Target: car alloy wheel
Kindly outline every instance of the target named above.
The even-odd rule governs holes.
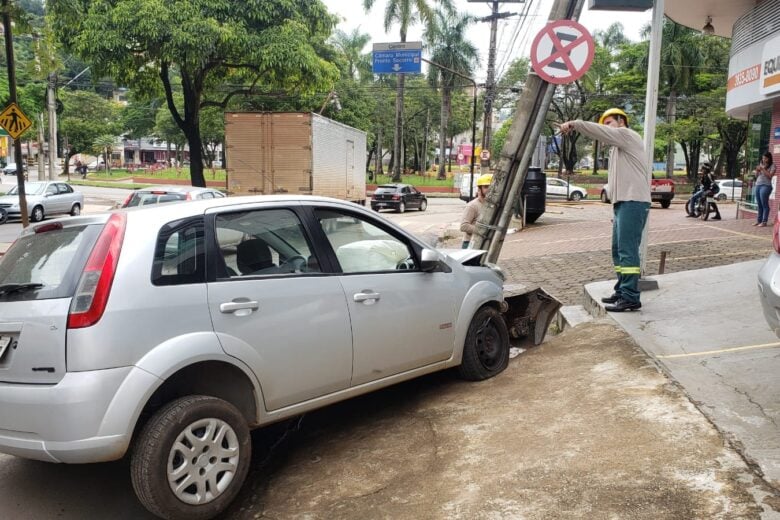
[[[42,207],[40,206],[35,206],[32,211],[31,214],[31,220],[34,222],[39,222],[43,220],[44,216],[44,212]]]

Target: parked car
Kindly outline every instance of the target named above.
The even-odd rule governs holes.
[[[651,181],[651,198],[652,202],[658,202],[664,209],[669,208],[674,197],[675,193],[675,183],[670,179],[657,179],[653,178]],[[608,184],[604,184],[600,194],[600,200],[605,203],[611,203],[610,189]]]
[[[546,177],[546,197],[549,199],[558,198],[562,198],[567,200],[578,201],[587,197],[587,189],[582,187],[571,184],[562,179],[551,177]]]
[[[740,200],[742,195],[742,181],[737,179],[721,179],[716,181],[720,189],[716,196],[717,201],[734,200]]]
[[[152,186],[136,190],[128,195],[120,207],[131,207],[180,201],[212,199],[225,197],[224,193],[216,189],[190,186],[183,186],[167,185],[165,186]]]
[[[435,371],[456,367],[461,378],[480,381],[499,374],[508,365],[509,341],[504,315],[503,277],[497,267],[479,265],[485,251],[469,250],[436,251],[394,224],[353,203],[320,197],[279,195],[212,199],[59,219],[25,228],[0,262],[0,452],[49,462],[87,463],[117,460],[129,454],[130,477],[140,501],[153,513],[168,518],[211,518],[226,508],[242,487],[251,461],[250,429],[293,417],[307,411]]]
[[[31,221],[38,222],[42,220],[47,216],[58,214],[69,214],[75,216],[80,214],[84,204],[84,197],[82,193],[74,190],[72,186],[64,182],[41,181],[24,183],[28,215]],[[8,217],[12,218],[21,216],[20,202],[18,192],[18,186],[13,186],[5,196],[0,196],[0,207],[6,210]]]
[[[769,326],[778,337],[780,337],[780,213],[776,213],[773,232],[773,246],[774,250],[763,265],[758,274],[758,286],[760,299],[765,319]]]
[[[385,184],[377,186],[372,196],[370,202],[371,208],[376,211],[383,209],[394,209],[401,213],[414,208],[424,211],[427,209],[427,197],[413,186],[406,184]]]
[[[17,173],[17,166],[15,162],[10,162],[12,163],[7,163],[2,169],[4,175],[16,175]],[[28,167],[25,165],[23,165],[23,170],[25,173],[28,171]]]

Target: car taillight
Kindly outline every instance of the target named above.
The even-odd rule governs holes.
[[[99,321],[105,309],[115,274],[123,240],[126,224],[126,215],[117,213],[109,218],[95,244],[80,278],[70,309],[68,319],[68,329],[90,327]]]
[[[775,251],[780,254],[780,236],[777,235],[780,233],[780,210],[776,213],[773,231],[773,246]]]
[[[396,194],[392,196],[392,199],[395,200],[400,200],[400,195]]]
[[[134,194],[132,191],[126,198],[122,204],[122,206],[123,208],[128,206],[130,202],[130,201],[134,195]]]

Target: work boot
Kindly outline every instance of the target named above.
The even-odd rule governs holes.
[[[619,312],[632,311],[637,310],[641,308],[641,302],[632,302],[625,300],[621,298],[613,305],[604,307],[607,312]]]
[[[602,302],[606,304],[613,304],[620,300],[620,294],[616,292],[611,295],[607,297],[602,298],[601,301]]]

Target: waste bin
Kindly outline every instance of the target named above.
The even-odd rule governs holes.
[[[526,223],[534,223],[545,211],[546,189],[546,174],[538,167],[531,167],[528,171],[521,192],[521,208],[523,202],[525,205]]]

